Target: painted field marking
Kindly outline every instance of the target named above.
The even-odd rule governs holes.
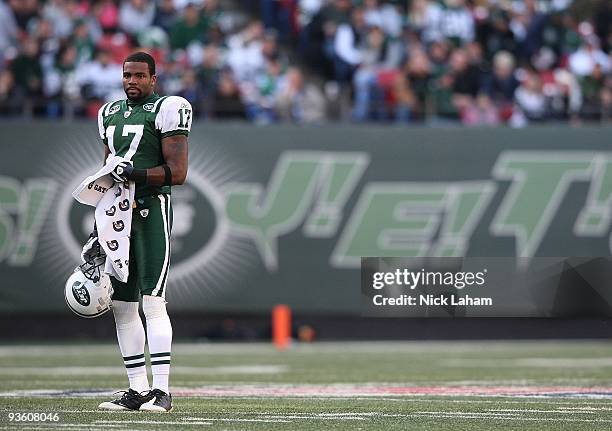
[[[281,414],[272,416],[264,415],[263,419],[234,418],[200,418],[201,420],[210,421],[226,421],[230,422],[234,421],[243,422],[268,422],[272,423],[277,422],[293,422],[289,419],[305,419],[332,420],[336,420],[340,418],[336,417],[320,417],[314,416],[307,414],[299,415],[301,414],[292,414],[280,415]],[[354,416],[344,416],[340,419],[348,420],[346,419],[355,420],[366,420],[362,417]]]
[[[424,386],[402,385],[337,384],[317,385],[267,384],[233,385],[217,385],[196,388],[172,388],[173,396],[182,397],[207,397],[218,398],[222,397],[279,398],[295,397],[310,398],[325,398],[342,397],[346,398],[367,397],[417,397],[428,396],[432,397],[445,396],[498,397],[544,398],[549,397],[561,398],[606,399],[612,398],[612,387],[548,386],[450,386],[432,385]],[[81,390],[19,390],[0,393],[0,397],[99,397],[113,394],[113,390],[103,389]]]
[[[360,421],[364,421],[368,419],[360,416],[351,416],[347,415],[343,416],[325,417],[314,415],[297,415],[294,414],[290,415],[281,415],[271,416],[274,418],[290,419],[311,420],[335,421],[342,420]],[[270,416],[264,416],[267,418]]]
[[[612,409],[608,408],[569,408],[560,407],[559,409],[553,410],[526,409],[494,409],[488,410],[494,412],[505,412],[540,413],[550,413],[573,414],[595,414],[601,411],[611,411]]]
[[[460,341],[456,342],[440,341],[409,341],[337,342],[328,342],[322,341],[312,344],[293,345],[288,351],[301,354],[342,353],[442,353],[447,354],[451,352],[455,354],[465,353],[470,354],[476,351],[486,348],[488,352],[506,352],[529,351],[533,349],[544,349],[562,347],[575,349],[579,352],[583,345],[596,346],[609,350],[609,342],[599,340],[571,341],[555,340],[522,340],[520,341]],[[57,356],[61,357],[77,355],[81,357],[106,355],[110,357],[116,357],[117,344],[109,344],[27,345],[6,345],[0,346],[0,357],[26,357]],[[222,343],[218,344],[202,343],[198,344],[188,343],[173,343],[173,350],[175,354],[215,356],[239,353],[269,354],[274,352],[274,348],[268,343]]]
[[[0,368],[0,375],[47,375],[52,376],[81,375],[85,376],[114,375],[122,375],[126,372],[123,366],[90,366],[86,367],[82,366],[73,366],[71,367],[61,366],[59,367],[4,367]],[[172,374],[215,375],[224,374],[228,375],[241,374],[249,375],[254,374],[277,374],[289,372],[289,367],[282,365],[241,365],[238,366],[200,367],[178,366],[172,366]]]
[[[17,429],[21,430],[29,430],[52,429],[66,429],[68,424],[58,424],[54,425],[44,424],[38,424],[35,426],[28,426],[24,424],[20,424]],[[122,427],[118,425],[105,425],[107,426],[100,425],[96,426],[92,425],[80,424],[76,424],[76,428],[80,430],[94,430],[102,428],[115,429],[121,429]],[[13,426],[1,426],[0,430],[15,430],[16,428]],[[130,431],[138,431],[140,430],[130,429]]]
[[[608,357],[596,358],[534,358],[529,357],[525,358],[497,359],[458,358],[437,360],[437,364],[446,367],[469,368],[521,368],[525,367],[544,368],[595,368],[612,367],[612,358]]]
[[[418,417],[426,417],[435,419],[438,418],[448,418],[471,419],[487,419],[519,421],[530,421],[565,422],[575,422],[579,423],[583,422],[588,423],[603,423],[612,424],[612,420],[602,419],[590,419],[568,418],[551,418],[541,417],[537,418],[505,416],[493,417],[495,416],[481,416],[469,413],[452,414],[448,412],[438,412],[440,413],[431,412],[429,413],[417,413],[407,414],[407,417],[411,416]]]
[[[79,430],[97,430],[101,428],[117,429],[121,429],[125,427],[118,425],[106,425],[100,424],[96,425],[76,424]],[[18,427],[19,431],[26,430],[55,429],[51,426],[41,427],[42,424],[38,424],[35,426],[29,426],[22,424]],[[15,426],[0,426],[0,430],[15,430]],[[130,428],[130,431],[151,431],[149,430],[143,430],[134,428]]]
[[[195,418],[187,419],[183,422],[176,422],[176,424],[199,424],[202,422],[214,421],[223,422],[292,422],[291,419],[310,420],[322,419],[331,420],[366,420],[376,418],[400,418],[423,417],[436,419],[441,418],[474,419],[504,420],[507,421],[546,421],[550,422],[591,423],[612,423],[612,420],[600,419],[563,418],[531,417],[525,417],[518,414],[497,414],[478,412],[459,412],[437,411],[419,411],[414,413],[398,414],[377,413],[375,414],[367,413],[365,417],[356,412],[350,415],[346,414],[339,416],[332,416],[326,417],[319,414],[309,414],[297,415],[293,414],[285,415],[273,415],[274,419],[219,418]],[[111,422],[122,423],[149,423],[174,424],[170,422],[133,421],[98,421],[101,423],[107,423]]]
[[[389,397],[332,397],[328,398],[320,397],[318,400],[340,401],[345,400],[364,400],[409,403],[417,402],[440,403],[487,404],[531,404],[566,405],[574,406],[578,403],[585,402],[595,405],[610,405],[610,401],[602,401],[591,399],[576,399],[572,401],[562,401],[558,399],[553,399],[549,397],[536,400],[519,396],[501,396],[489,397],[495,399],[450,399],[446,396],[440,396],[436,398],[424,398],[416,397],[393,398]],[[203,398],[214,399],[214,397],[201,397]]]
[[[198,418],[202,420],[217,421],[231,421],[254,422],[292,422],[288,419],[297,419],[320,420],[356,420],[361,421],[367,419],[363,417],[356,415],[330,416],[330,417],[315,415],[317,414],[276,414],[274,415],[261,415],[265,419],[247,419],[225,418]],[[185,419],[188,421],[191,419]]]
[[[521,415],[518,413],[501,413],[479,412],[454,412],[448,411],[440,412],[420,411],[410,413],[402,414],[383,414],[384,416],[395,417],[404,417],[415,414],[432,414],[430,415],[444,414],[452,416],[459,416],[467,414],[475,416],[495,418],[500,417],[500,418],[505,417],[518,417]]]
[[[43,428],[47,428],[51,429],[56,428],[64,428],[88,429],[96,429],[96,423],[90,423],[87,424],[83,423],[63,423],[41,422],[37,422],[36,425],[37,429]],[[124,428],[120,425],[112,424],[104,424],[103,427],[108,428]],[[20,425],[25,425],[25,423],[14,423],[15,425],[19,425],[19,429],[22,429]],[[34,423],[30,423],[31,426]]]
[[[246,396],[259,397],[263,396],[274,397],[298,396],[307,397],[335,397],[340,396],[351,397],[368,396],[372,397],[397,396],[420,396],[424,395],[437,396],[514,396],[537,397],[543,396],[582,397],[594,396],[592,397],[612,398],[612,388],[608,387],[545,386],[446,386],[378,385],[335,384],[327,385],[278,385],[243,385],[239,386],[225,385],[215,385],[199,388],[174,389],[173,393],[184,396]]]
[[[601,411],[612,411],[612,408],[608,407],[582,407],[584,408],[578,407],[561,407],[561,409],[563,409],[567,411],[577,411],[581,410],[586,411],[594,411],[592,412]]]
[[[46,408],[44,409],[37,409],[37,411],[42,412],[65,413],[77,414],[84,413],[95,413],[113,415],[125,415],[136,414],[142,413],[137,411],[123,410],[113,410],[91,409],[81,409],[83,410],[69,409]]]
[[[124,424],[146,424],[169,425],[211,425],[215,422],[241,422],[264,423],[291,423],[290,420],[279,419],[233,418],[198,418],[198,420],[168,421],[137,420],[113,421],[115,420],[98,420],[94,423],[107,424],[111,423]]]
[[[96,420],[93,425],[116,424],[121,424],[125,429],[125,425],[130,424],[160,425],[212,425],[212,422],[206,422],[202,421],[190,423],[179,421],[169,421],[137,420],[128,420],[124,421],[114,420]]]
[[[589,386],[606,384],[607,383],[602,383],[603,379],[585,378],[559,378],[543,379],[515,379],[495,380],[491,379],[483,380],[449,380],[431,381],[430,384],[438,384],[446,386],[542,386],[543,384],[552,385],[579,386]],[[391,385],[395,382],[378,382],[375,384],[387,384]],[[612,385],[612,378],[607,381]]]

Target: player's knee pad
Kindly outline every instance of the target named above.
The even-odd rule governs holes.
[[[147,320],[159,318],[164,318],[168,316],[166,309],[166,302],[164,298],[155,296],[147,295],[143,295],[143,311]]]
[[[139,314],[138,310],[139,302],[130,302],[120,301],[114,300],[112,304],[112,308],[115,319],[116,324],[118,328],[129,327],[137,323],[141,323]]]

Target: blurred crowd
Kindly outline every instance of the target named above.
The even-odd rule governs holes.
[[[244,119],[260,124],[280,122],[315,123],[337,120],[357,122],[375,121],[408,124],[522,125],[546,122],[603,122],[612,121],[612,0],[303,0],[0,0],[0,117],[19,116],[49,118],[93,117],[103,102],[125,97],[121,83],[121,60],[138,48],[152,53],[158,64],[158,92],[183,96],[192,103],[197,119]]]

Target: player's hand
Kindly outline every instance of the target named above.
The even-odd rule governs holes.
[[[130,180],[130,177],[134,169],[130,163],[126,162],[120,162],[110,174],[112,178],[115,182],[122,183]]]
[[[94,231],[90,235],[87,241],[82,249],[81,255],[81,259],[83,263],[88,261],[99,252],[100,247],[97,230],[94,226]]]

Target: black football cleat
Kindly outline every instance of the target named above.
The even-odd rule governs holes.
[[[170,412],[172,409],[172,396],[163,391],[159,389],[152,389],[147,395],[151,400],[145,403],[140,406],[140,411],[161,412]]]
[[[99,409],[108,410],[139,410],[142,405],[150,401],[153,397],[150,391],[143,395],[130,388],[128,391],[123,391],[117,392],[124,394],[119,398],[114,400],[101,403],[98,407]]]

